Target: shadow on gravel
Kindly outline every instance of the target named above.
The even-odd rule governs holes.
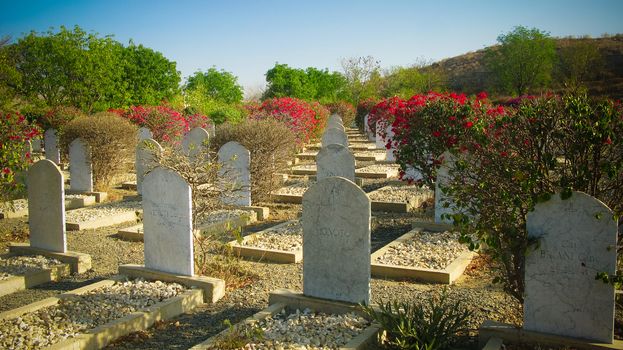
[[[233,325],[262,310],[258,308],[235,306],[230,306],[218,304],[201,306],[191,314],[183,314],[171,320],[157,323],[151,328],[145,331],[134,332],[109,345],[106,349],[187,349],[206,340],[227,328],[222,322],[229,320]]]

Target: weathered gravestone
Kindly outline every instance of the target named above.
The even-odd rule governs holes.
[[[29,168],[27,176],[28,206],[30,241],[31,247],[43,249],[55,252],[66,253],[64,182],[63,176],[59,168],[51,161],[46,159],[37,162]]]
[[[355,158],[348,148],[338,144],[332,144],[322,147],[316,156],[317,171],[316,180],[320,181],[328,177],[335,176],[343,177],[351,181],[355,182]]]
[[[198,154],[205,150],[210,137],[207,130],[200,127],[195,127],[187,133],[184,137],[182,141],[182,149],[185,155],[187,155],[191,160],[195,160]]]
[[[342,131],[346,131],[345,130],[342,119],[337,115],[333,114],[335,115],[331,115],[327,123],[326,129],[335,128],[341,129]]]
[[[354,303],[370,303],[370,278],[371,202],[365,192],[352,182],[341,177],[329,177],[315,184],[303,196],[302,224],[303,228],[303,283],[304,295],[308,296]]]
[[[93,178],[90,147],[82,139],[78,138],[71,142],[69,146],[70,178],[70,187],[72,191],[93,192]]]
[[[236,141],[230,141],[221,147],[218,152],[218,159],[222,166],[220,170],[220,176],[225,177],[232,182],[234,190],[233,196],[228,194],[222,198],[224,204],[240,206],[251,206],[251,184],[250,161],[250,151]]]
[[[32,151],[35,152],[40,153],[42,150],[42,141],[39,135],[31,140]]]
[[[609,343],[613,343],[614,309],[615,295],[613,286],[594,279],[597,273],[604,272],[615,275],[617,254],[617,225],[613,218],[613,212],[602,202],[582,192],[573,192],[569,199],[564,200],[557,194],[547,201],[536,205],[534,211],[527,214],[527,228],[529,237],[538,238],[539,243],[535,251],[530,250],[526,258],[524,316],[524,328],[532,331],[586,339]]]
[[[331,144],[340,144],[346,147],[349,145],[347,135],[344,131],[337,128],[329,128],[323,133],[321,141],[321,147],[325,147]]]
[[[142,194],[142,185],[145,174],[156,166],[157,166],[156,157],[163,153],[163,149],[158,142],[152,139],[147,139],[140,141],[136,148],[135,159],[137,190],[138,194]]]
[[[145,127],[140,127],[138,130],[137,134],[138,140],[139,142],[145,139],[153,139],[153,134],[149,128]]]
[[[456,160],[454,156],[448,150],[442,154],[443,160],[437,172],[437,175],[435,183],[435,223],[443,223],[452,224],[453,220],[449,218],[443,218],[444,214],[452,215],[456,212],[456,208],[452,199],[443,193],[442,188],[448,184],[450,180],[449,175],[450,170],[453,168]]]
[[[143,195],[142,199],[143,213],[144,243],[145,267],[151,269],[179,275],[194,276],[193,236],[191,188],[178,174],[171,170],[158,167],[145,176],[143,187]]]
[[[376,132],[375,137],[375,144],[377,148],[381,148],[384,149],[386,144],[382,136],[381,137],[381,132],[383,124],[379,121],[376,121],[375,128]]]
[[[364,122],[363,120],[364,126],[364,131],[366,135],[370,141],[375,141],[375,136],[368,124],[369,119],[369,115],[367,113],[364,117]]]
[[[386,144],[385,146],[386,150],[386,161],[390,161],[392,162],[396,160],[394,153],[395,148],[392,144],[388,150],[387,147],[387,143],[392,141],[391,140],[393,139],[394,135],[393,129],[391,124],[387,126],[386,131],[386,136],[385,140]]]
[[[208,124],[206,127],[206,129],[208,132],[210,138],[214,138],[216,135],[216,131],[215,126],[212,122],[212,124]]]
[[[56,164],[60,164],[60,152],[58,146],[58,142],[57,133],[55,129],[47,129],[44,134],[44,139],[45,155],[46,159],[50,160]]]

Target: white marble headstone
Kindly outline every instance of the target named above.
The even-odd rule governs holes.
[[[539,244],[535,252],[530,250],[526,257],[524,314],[524,328],[532,331],[586,339],[608,343],[613,341],[615,295],[613,286],[594,279],[597,273],[602,272],[614,275],[616,270],[617,250],[617,224],[613,217],[613,212],[602,202],[582,192],[574,192],[569,199],[564,200],[557,194],[547,201],[536,205],[535,210],[527,214],[527,228],[529,237],[538,238]]]
[[[384,124],[376,120],[376,125],[375,144],[377,148],[380,148],[385,149],[385,144],[386,144],[383,137],[381,135],[380,130],[382,130],[382,125]]]
[[[236,141],[230,141],[221,147],[218,152],[218,160],[223,165],[220,172],[222,177],[227,176],[229,181],[231,181],[235,191],[232,198],[228,196],[223,198],[223,202],[228,205],[247,206],[251,206],[251,194],[250,151]]]
[[[191,188],[178,174],[171,170],[157,167],[144,177],[142,203],[143,209],[144,245],[145,264],[146,268],[157,270],[178,275],[194,276],[193,236]]]
[[[368,124],[369,117],[369,113],[364,116],[364,131],[366,135],[370,141],[375,141],[375,136]]]
[[[60,164],[60,151],[58,145],[58,140],[57,133],[55,129],[47,129],[44,134],[44,143],[45,155],[46,159],[50,160],[56,164]]]
[[[162,154],[163,149],[158,142],[152,139],[146,139],[139,142],[136,148],[135,159],[136,180],[137,184],[137,191],[139,195],[142,194],[142,185],[145,174],[156,166],[157,166],[156,157]]]
[[[31,140],[32,150],[34,152],[38,152],[36,153],[42,152],[42,141],[40,136],[37,136]]]
[[[185,155],[192,159],[193,159],[206,148],[209,140],[209,136],[208,131],[200,127],[195,127],[187,133],[184,137],[182,141],[182,149]]]
[[[321,140],[321,147],[325,147],[331,144],[340,144],[346,147],[350,146],[349,145],[347,135],[344,131],[337,128],[328,128],[323,134]]]
[[[70,185],[71,191],[92,192],[93,190],[93,178],[90,147],[82,139],[78,138],[69,144]]]
[[[52,161],[45,159],[37,162],[29,168],[27,176],[28,206],[28,217],[30,236],[30,245],[33,247],[51,251],[65,253],[66,249],[65,205],[64,198],[64,181],[63,176],[60,170]]]
[[[386,149],[386,161],[390,161],[393,162],[396,160],[395,153],[394,155],[395,148],[392,143],[390,149]],[[386,131],[386,136],[385,140],[386,144],[391,140],[393,140],[394,136],[394,132],[393,131],[392,126],[391,124],[387,126]]]
[[[137,134],[138,140],[139,142],[145,139],[151,139],[153,138],[153,134],[149,128],[145,127],[140,127],[138,130]]]
[[[316,156],[317,171],[316,180],[320,181],[328,177],[335,176],[343,177],[351,181],[355,182],[355,158],[348,148],[338,144],[331,144],[321,148]]]
[[[208,132],[210,138],[214,138],[216,135],[216,129],[214,124],[212,123],[209,124],[205,126],[207,127],[205,128]]]
[[[305,192],[302,205],[303,247],[304,260],[303,265],[303,286],[305,295],[319,298],[356,303],[370,303],[370,282],[371,202],[365,192],[352,182],[341,177],[329,177],[317,183]]]
[[[438,170],[435,185],[435,223],[443,223],[452,224],[454,220],[441,217],[445,214],[453,214],[457,212],[457,210],[452,199],[443,193],[442,187],[447,185],[450,182],[449,173],[454,166],[456,159],[453,154],[447,151],[442,154],[443,160]]]

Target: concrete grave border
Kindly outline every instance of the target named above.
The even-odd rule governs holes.
[[[246,319],[234,325],[234,330],[249,324],[253,324],[278,313],[285,309],[290,311],[308,308],[318,312],[337,314],[341,314],[349,312],[355,312],[360,315],[364,315],[357,309],[357,305],[309,297],[303,295],[287,289],[279,289],[269,293],[269,306],[261,311]],[[337,350],[362,350],[367,348],[376,341],[379,328],[373,324],[365,329],[357,336],[341,347]],[[189,350],[202,350],[209,349],[219,337],[230,333],[229,328],[195,346]]]
[[[35,286],[53,281],[57,281],[70,275],[71,271],[70,265],[66,263],[52,266],[46,269],[40,269],[21,275],[16,275],[0,281],[0,297],[19,291],[34,287]],[[0,259],[7,259],[13,257],[20,256],[19,254],[8,253],[0,255]]]
[[[47,347],[51,350],[98,349],[103,348],[118,338],[133,332],[148,329],[157,321],[170,319],[193,309],[203,303],[203,292],[198,289],[191,289],[179,295],[155,304],[147,308],[129,314],[121,318],[109,322]],[[76,295],[81,295],[98,288],[112,285],[123,280],[123,276],[114,276],[110,279],[104,280],[61,294],[56,297],[47,298],[15,309],[0,313],[0,321],[16,318],[27,313],[35,312],[40,309],[58,304],[61,300],[71,298]]]
[[[469,251],[463,253],[443,270],[402,266],[386,264],[380,264],[375,262],[376,258],[382,256],[389,248],[413,237],[415,234],[424,230],[436,232],[441,232],[452,229],[452,225],[439,224],[424,222],[413,223],[413,230],[410,231],[379,249],[371,255],[371,274],[376,277],[393,278],[401,279],[402,278],[410,278],[428,282],[446,284],[451,284],[461,276],[476,254],[475,252]]]
[[[70,251],[66,251],[65,253],[53,252],[38,248],[32,247],[27,243],[10,243],[8,247],[10,253],[17,255],[40,255],[59,260],[64,263],[69,264],[71,272],[80,274],[90,270],[92,266],[91,256],[88,254]]]
[[[96,203],[96,197],[93,195],[86,195],[82,198],[65,198],[65,210],[69,210],[82,208],[97,204]],[[0,212],[0,219],[13,218],[19,218],[28,216],[28,208],[16,211],[12,211]]]
[[[548,334],[532,331],[525,330],[512,325],[489,320],[485,320],[478,330],[479,348],[487,346],[486,350],[495,350],[502,349],[502,342],[505,341],[515,343],[523,343],[544,345],[551,346],[567,346],[579,349],[597,350],[614,349],[623,349],[623,341],[615,339],[612,344],[595,342],[593,341]],[[494,341],[496,339],[502,341]]]
[[[76,231],[88,229],[94,229],[111,226],[128,222],[135,221],[137,217],[135,210],[134,212],[120,213],[114,214],[96,219],[91,221],[81,222],[66,222],[66,231]],[[142,210],[136,210],[141,212]]]
[[[386,158],[386,153],[379,153],[376,155],[363,155],[354,151],[354,157],[356,161],[384,161]],[[299,153],[294,156],[298,161],[307,160],[315,160],[317,153],[303,152],[304,153]],[[364,150],[359,152],[376,151],[376,149],[372,149],[368,150]]]
[[[201,225],[197,227],[203,234],[207,234],[234,229],[239,229],[252,223],[257,221],[257,213],[249,208],[248,215],[242,215],[238,217],[205,225]],[[126,228],[119,229],[117,233],[118,237],[124,240],[133,241],[143,241],[144,235],[142,228],[144,224],[140,223]]]
[[[227,243],[227,244],[232,247],[235,253],[239,256],[246,258],[279,263],[297,263],[302,261],[303,257],[303,253],[302,248],[297,250],[289,251],[262,248],[250,246],[245,246],[239,243],[235,239]],[[248,235],[242,238],[242,242],[247,242],[254,239],[258,235],[287,225],[294,220],[290,220],[272,227]]]
[[[394,212],[399,213],[406,213],[411,211],[419,207],[423,203],[429,199],[434,197],[434,192],[430,191],[430,192],[427,196],[425,193],[411,197],[408,202],[389,202],[383,201],[371,200],[372,211]],[[367,193],[368,196],[373,193],[381,190],[387,187],[394,186],[409,186],[404,183],[397,182],[380,188],[374,191]]]
[[[361,169],[366,167],[361,168],[355,169],[355,174],[356,178],[383,179],[387,179],[398,176],[398,168],[394,171],[388,171],[380,173],[375,173],[361,172],[357,170]],[[307,176],[312,175],[316,175],[317,170],[296,169],[290,169],[289,172],[292,175]]]
[[[90,191],[84,192],[86,191],[78,191],[67,189],[65,189],[65,194],[68,195],[73,195],[71,194],[79,195],[83,195],[94,196],[97,203],[101,203],[105,201],[108,197],[108,196],[107,192]]]

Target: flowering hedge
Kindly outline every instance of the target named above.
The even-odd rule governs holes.
[[[8,113],[0,115],[0,202],[12,199],[20,195],[25,188],[25,184],[19,175],[24,173],[32,162],[31,156],[29,152],[24,153],[24,144],[35,137],[41,135],[41,130],[36,126],[28,123],[25,117],[18,113]]]
[[[387,147],[394,147],[397,160],[403,171],[412,166],[424,173],[423,184],[434,185],[442,154],[449,150],[456,159],[455,166],[449,173],[450,182],[441,188],[459,209],[451,218],[462,234],[461,240],[472,248],[483,247],[501,266],[496,279],[504,284],[505,290],[519,300],[523,300],[525,255],[534,242],[529,240],[526,229],[526,215],[538,202],[548,200],[553,193],[560,192],[565,197],[570,196],[573,190],[583,191],[603,201],[619,215],[623,209],[623,109],[620,103],[609,100],[595,100],[582,95],[523,97],[503,106],[491,104],[484,93],[470,98],[463,95],[430,93],[425,95],[417,95],[406,101],[395,98],[382,101],[373,108],[371,123],[391,124],[394,135]]]
[[[309,103],[303,100],[286,97],[265,100],[262,104],[258,111],[249,116],[254,119],[266,119],[271,118],[282,122],[286,124],[290,130],[294,132],[299,145],[306,143],[314,136],[319,135],[327,120],[330,112],[323,106],[317,102]]]
[[[159,106],[133,106],[126,110],[109,110],[127,119],[139,127],[146,127],[150,129],[155,140],[166,143],[179,143],[185,133],[195,127],[206,127],[212,123],[206,115],[197,114],[185,115],[174,109],[168,106],[163,105]]]
[[[356,113],[356,123],[358,127],[361,131],[364,131],[364,121],[365,117],[378,102],[372,98],[368,98],[361,101],[357,104]]]

